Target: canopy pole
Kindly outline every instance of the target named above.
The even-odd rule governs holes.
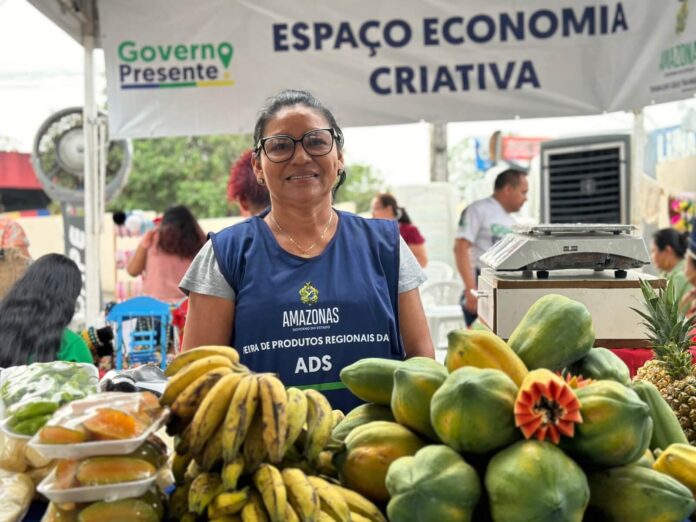
[[[99,317],[100,305],[100,292],[99,219],[97,215],[99,190],[98,167],[98,147],[97,128],[98,124],[95,85],[94,62],[94,22],[95,11],[93,2],[89,1],[84,4],[87,17],[87,22],[83,24],[84,70],[84,82],[85,98],[83,110],[84,154],[84,204],[86,243],[85,248],[85,288],[86,292],[85,319],[86,326],[96,325]]]
[[[430,124],[430,137],[431,181],[448,181],[448,176],[447,138],[447,123]]]
[[[642,108],[634,109],[633,129],[631,143],[631,167],[627,177],[629,186],[629,192],[628,196],[630,213],[628,217],[630,223],[640,227],[642,222],[642,210],[638,203],[640,200],[640,186],[642,178],[644,174],[644,163],[646,136],[644,124],[644,112]]]

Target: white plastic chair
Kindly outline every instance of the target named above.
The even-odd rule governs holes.
[[[440,281],[432,282],[428,281],[419,288],[434,347],[438,350],[447,350],[447,333],[453,329],[466,328],[460,302],[463,285],[460,281]]]
[[[424,270],[428,278],[428,282],[451,281],[455,280],[455,273],[453,268],[449,265],[441,261],[429,261],[423,270]]]

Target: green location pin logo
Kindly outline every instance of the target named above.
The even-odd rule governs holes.
[[[228,42],[223,42],[218,45],[218,54],[225,68],[228,68],[230,63],[233,56],[233,46]]]

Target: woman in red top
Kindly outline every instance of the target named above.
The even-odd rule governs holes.
[[[374,198],[371,205],[372,213],[373,218],[388,219],[397,220],[399,224],[400,235],[411,250],[422,268],[427,265],[427,254],[425,246],[425,240],[416,226],[412,224],[411,220],[404,208],[397,205],[397,201],[393,195],[386,193],[379,193]]]

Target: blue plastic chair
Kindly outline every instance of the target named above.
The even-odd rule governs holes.
[[[123,348],[124,344],[123,327],[123,322],[129,320],[147,318],[159,320],[159,349],[161,357],[160,369],[166,368],[167,334],[171,317],[169,304],[147,296],[140,296],[125,301],[114,306],[107,315],[107,320],[116,323],[116,353],[115,370],[123,370]],[[158,346],[157,331],[153,329],[147,330],[133,330],[128,338],[129,357],[130,363],[140,363],[155,362]]]

